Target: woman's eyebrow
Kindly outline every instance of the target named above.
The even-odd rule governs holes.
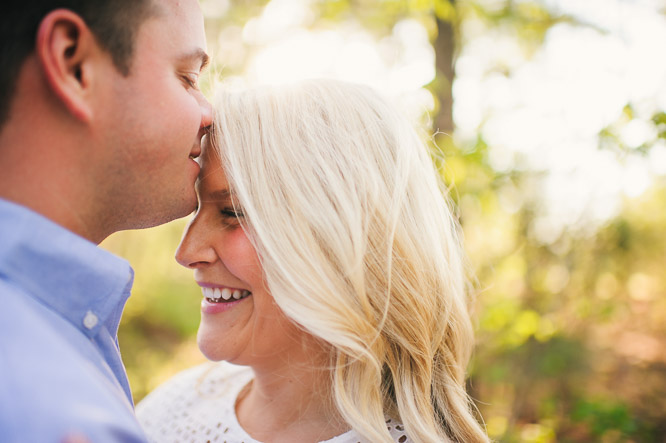
[[[219,190],[213,191],[209,194],[212,201],[213,200],[225,200],[230,198],[231,194],[229,190],[227,189],[221,189],[223,190]]]

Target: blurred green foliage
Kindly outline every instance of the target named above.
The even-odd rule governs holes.
[[[666,178],[657,179],[650,190],[636,199],[626,199],[620,215],[593,229],[566,229],[549,242],[535,234],[535,223],[541,202],[529,192],[538,176],[525,170],[495,172],[488,159],[489,147],[480,135],[475,142],[462,145],[444,134],[434,140],[438,152],[434,157],[451,189],[465,233],[466,247],[478,279],[476,305],[478,345],[470,369],[469,390],[485,420],[490,437],[504,442],[666,442],[666,234]],[[186,221],[180,220],[157,228],[116,234],[104,243],[105,247],[127,258],[136,270],[135,286],[118,334],[136,401],[175,372],[204,360],[196,348],[195,338],[199,315],[200,294],[189,271],[176,264],[173,256]],[[420,0],[371,2],[360,0],[320,0],[310,26],[332,26],[344,20],[357,20],[377,34],[389,32],[397,21],[408,16],[422,20],[435,42],[438,20],[454,23],[456,29],[471,16],[491,26],[512,27],[530,53],[538,47],[550,26],[561,21],[573,22],[570,17],[552,15],[541,2]],[[242,23],[261,13],[267,1],[236,2],[223,14],[210,12],[206,22],[209,41],[218,65],[213,74],[242,75],[244,66],[257,48],[239,41],[235,51],[228,43],[242,33]],[[631,103],[619,112],[618,121],[599,133],[599,147],[614,149],[620,156],[643,155],[666,133],[666,115],[662,110],[653,116],[657,138],[636,149],[623,148],[616,133],[634,117]],[[438,76],[431,85],[438,111],[447,106]],[[454,46],[465,45],[456,30]],[[216,52],[221,40],[226,38],[226,48]],[[212,2],[201,1],[205,12]]]

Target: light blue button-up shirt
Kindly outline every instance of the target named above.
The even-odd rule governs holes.
[[[118,348],[117,331],[124,305],[130,293],[134,273],[128,263],[30,210],[0,198],[0,442],[62,442],[74,435],[84,436],[91,442],[144,442],[145,437],[134,416],[132,399],[127,378]]]

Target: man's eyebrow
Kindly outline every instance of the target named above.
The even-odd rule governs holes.
[[[184,54],[179,57],[179,60],[185,62],[190,62],[194,63],[200,60],[200,70],[203,70],[209,63],[209,56],[202,48],[198,48],[190,52]]]

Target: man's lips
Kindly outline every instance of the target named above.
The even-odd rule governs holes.
[[[197,159],[201,155],[202,151],[201,139],[197,143],[195,143],[191,150],[189,154],[189,158],[193,159]]]
[[[201,154],[201,148],[199,148],[191,151],[189,155],[189,158],[196,161],[199,158]]]

